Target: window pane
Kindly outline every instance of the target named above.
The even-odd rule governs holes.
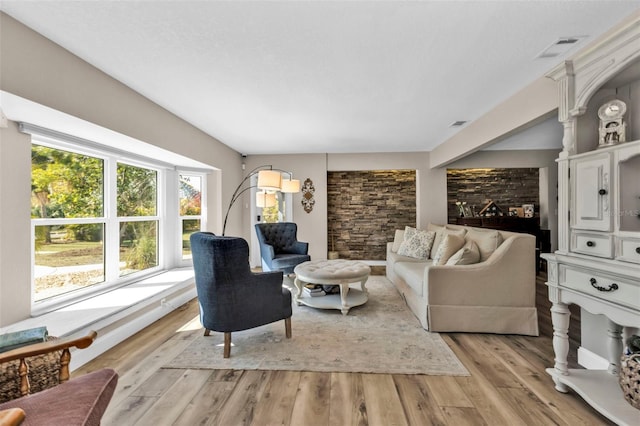
[[[65,218],[98,217],[103,216],[103,163],[101,159],[37,145],[32,145],[31,202],[31,218]]]
[[[80,225],[52,226],[35,226],[35,265],[34,269],[35,279],[35,302],[105,281],[104,252],[104,246],[103,242],[104,224],[82,224]]]
[[[156,216],[157,183],[157,172],[153,170],[147,169],[119,163],[117,167],[117,204],[118,216],[122,217],[131,216]]]
[[[268,207],[262,208],[262,214],[263,218],[262,221],[268,223],[274,223],[283,221],[285,209],[284,208],[284,194],[280,192],[275,192],[276,200],[276,204],[272,207]]]
[[[199,231],[201,227],[201,223],[199,219],[186,219],[182,221],[182,259],[191,259],[190,235],[195,232]]]
[[[138,222],[122,222],[120,225],[120,247],[119,264],[120,276],[126,275],[146,269],[152,268],[158,265],[157,236],[157,221],[142,221]]]
[[[193,176],[181,174],[179,180],[180,210],[180,216],[196,216],[201,214],[201,184],[202,178],[199,176]]]

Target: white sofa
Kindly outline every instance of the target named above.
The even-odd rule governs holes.
[[[527,234],[451,225],[444,227],[430,225],[429,229],[437,232],[465,230],[465,241],[490,234],[479,234],[487,232],[497,232],[498,247],[486,259],[478,263],[465,265],[433,265],[433,259],[422,260],[397,254],[397,249],[404,236],[404,231],[396,231],[395,241],[387,244],[386,275],[405,299],[406,303],[426,330],[438,332],[470,332],[531,335],[538,336],[538,324],[535,300],[535,237]]]

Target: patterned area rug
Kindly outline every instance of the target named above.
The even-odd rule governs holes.
[[[352,308],[347,316],[343,316],[339,310],[322,310],[294,304],[292,322],[292,339],[285,339],[284,321],[232,334],[231,358],[224,359],[222,355],[222,333],[213,333],[208,337],[200,335],[181,353],[162,368],[273,370],[285,370],[331,372],[354,372],[400,374],[449,375],[465,376],[470,374],[439,335],[423,330],[392,284],[384,276],[371,276],[366,284],[370,294],[368,303]],[[285,285],[292,286],[290,280],[285,279]]]

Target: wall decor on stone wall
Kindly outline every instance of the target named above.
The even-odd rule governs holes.
[[[311,179],[307,178],[303,183],[301,190],[302,194],[302,198],[301,203],[306,213],[310,213],[313,209],[315,203],[314,196],[315,188]]]

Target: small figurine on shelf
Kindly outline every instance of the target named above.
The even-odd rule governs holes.
[[[615,145],[626,141],[626,123],[623,118],[626,111],[626,104],[620,100],[614,99],[602,105],[598,110],[598,115],[600,119],[599,130],[599,148]]]
[[[489,201],[487,205],[479,212],[479,216],[489,217],[502,216],[503,216],[503,212],[502,211],[493,201]]]
[[[523,210],[523,214],[525,218],[533,218],[534,216],[534,205],[532,204],[523,204],[522,208]]]

